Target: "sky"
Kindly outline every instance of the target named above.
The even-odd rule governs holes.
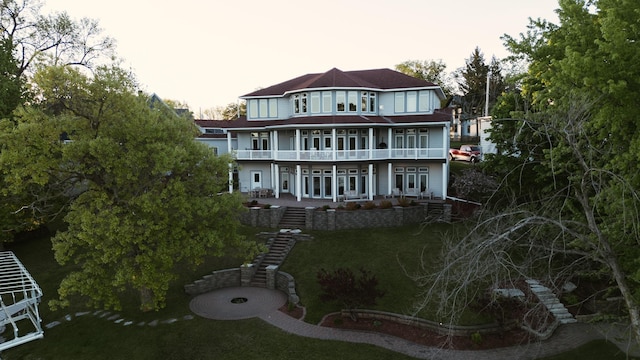
[[[336,67],[342,71],[389,68],[408,60],[443,61],[448,74],[463,66],[477,46],[488,64],[493,56],[502,59],[508,55],[500,38],[505,34],[515,37],[527,30],[529,19],[545,19],[557,24],[557,0],[452,0],[446,1],[424,0],[324,0],[316,1],[282,0],[185,0],[178,1],[122,0],[99,1],[46,0],[41,12],[47,14],[66,11],[75,21],[86,17],[98,20],[106,35],[116,40],[117,55],[124,60],[123,66],[132,70],[145,92],[188,104],[197,119],[202,110],[237,102],[239,96],[309,73],[322,73]]]

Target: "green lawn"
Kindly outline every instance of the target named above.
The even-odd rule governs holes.
[[[417,226],[410,226],[399,228],[384,228],[367,231],[359,230],[348,230],[336,232],[313,232],[314,240],[297,243],[281,269],[293,275],[296,280],[298,293],[307,309],[307,322],[316,323],[327,313],[341,310],[339,305],[322,303],[319,299],[320,289],[316,281],[316,273],[322,268],[330,270],[340,267],[346,267],[357,271],[360,267],[370,271],[379,279],[379,287],[387,293],[379,301],[376,309],[406,314],[414,312],[414,303],[418,298],[417,288],[410,276],[420,272],[420,255],[424,247],[428,256],[433,256],[440,251],[439,232],[446,230],[445,225],[437,225],[423,231]],[[430,317],[427,312],[420,315]]]
[[[45,338],[22,345],[1,353],[4,360],[25,359],[286,359],[408,359],[408,357],[373,346],[342,342],[308,339],[288,334],[257,319],[238,321],[214,321],[196,317],[184,319],[190,313],[188,306],[190,299],[182,290],[182,286],[213,270],[237,266],[242,260],[231,258],[212,258],[195,271],[182,270],[178,281],[171,287],[166,308],[158,312],[140,313],[134,300],[124,304],[128,308],[119,313],[134,324],[127,326],[90,314],[76,318],[76,312],[90,310],[80,307],[51,312],[46,303],[55,296],[57,285],[68,269],[60,266],[54,261],[49,240],[44,238],[9,245],[8,250],[14,251],[43,289],[45,295],[40,308],[44,325],[57,320],[62,324],[45,330]],[[447,229],[443,224],[421,233],[414,227],[312,233],[316,240],[297,243],[282,269],[296,276],[298,291],[308,311],[308,322],[317,322],[325,313],[338,310],[338,306],[319,302],[315,278],[317,270],[323,267],[329,269],[341,266],[357,269],[362,266],[376,274],[380,281],[380,287],[387,292],[378,305],[378,309],[403,313],[411,312],[416,293],[412,280],[403,272],[401,264],[410,272],[418,271],[421,250],[426,247],[428,256],[436,256],[439,248],[438,233]],[[619,357],[619,351],[609,343],[597,342],[583,350],[577,350],[552,359],[576,359],[585,360]],[[180,320],[170,324],[137,326],[138,322],[162,321],[173,318]],[[249,236],[263,230],[244,227],[242,231]],[[71,315],[71,321],[64,320],[65,315]]]

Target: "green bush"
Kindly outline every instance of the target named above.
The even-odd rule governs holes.
[[[393,207],[393,205],[391,201],[389,200],[384,200],[380,202],[379,207],[381,209],[389,209]]]
[[[471,340],[473,343],[473,344],[478,346],[482,344],[483,341],[482,336],[479,332],[476,332],[471,334]]]
[[[378,206],[373,202],[371,201],[366,201],[362,207],[365,210],[369,210],[374,209]]]
[[[377,299],[383,296],[385,292],[378,289],[378,281],[377,277],[367,270],[361,267],[359,275],[355,274],[351,269],[345,268],[338,268],[332,271],[328,271],[324,269],[320,269],[317,273],[316,277],[322,291],[320,295],[320,299],[325,302],[331,302],[335,301],[345,308],[351,310],[363,306],[371,306],[377,304]]]

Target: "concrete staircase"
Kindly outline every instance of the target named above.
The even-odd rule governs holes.
[[[278,227],[281,229],[302,229],[305,227],[306,219],[306,213],[305,208],[299,207],[287,207],[279,223]]]
[[[260,287],[266,287],[266,268],[271,265],[280,266],[295,243],[292,232],[280,232],[273,238],[269,239],[267,244],[269,251],[266,253],[260,256],[253,262],[256,267],[256,271],[251,282],[251,286]]]
[[[536,280],[526,280],[531,290],[540,301],[554,316],[561,324],[575,323],[577,321],[550,289],[542,285]]]

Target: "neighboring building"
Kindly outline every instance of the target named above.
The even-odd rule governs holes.
[[[477,118],[479,125],[478,127],[480,132],[480,148],[481,146],[483,156],[490,153],[493,154],[497,154],[496,144],[489,140],[489,137],[491,133],[492,127],[492,116],[486,116]]]
[[[247,103],[247,116],[231,121],[195,120],[204,133],[198,139],[217,149],[218,154],[232,152],[238,162],[237,177],[240,191],[248,192],[256,188],[269,188],[277,198],[284,193],[294,194],[299,201],[303,198],[319,198],[337,201],[344,195],[354,195],[370,199],[377,195],[393,194],[398,189],[407,194],[432,194],[445,199],[447,193],[449,134],[452,112],[438,110],[445,95],[438,85],[411,77],[389,69],[342,71],[334,68],[324,73],[305,75],[241,96]]]

